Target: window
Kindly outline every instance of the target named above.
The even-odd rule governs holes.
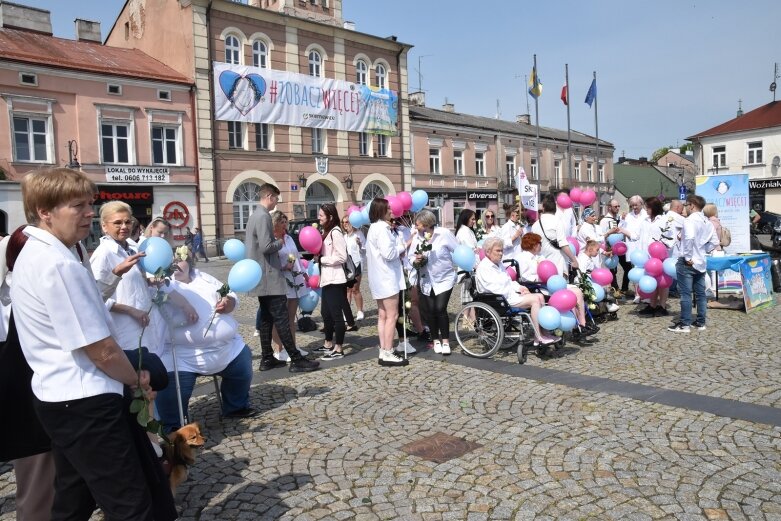
[[[309,64],[309,75],[315,77],[321,77],[322,73],[322,57],[318,51],[313,50],[310,51],[308,56]]]
[[[726,147],[724,146],[712,147],[712,164],[714,168],[722,167],[726,167]]]
[[[752,165],[757,165],[763,163],[763,154],[762,141],[758,142],[747,143],[748,151],[748,155],[747,164]]]
[[[130,164],[130,127],[129,123],[123,122],[115,122],[103,120],[101,126],[102,163],[125,164]]]
[[[592,183],[593,177],[593,163],[589,162],[587,164],[587,180]]]
[[[580,162],[576,162],[573,168],[573,172],[574,178],[576,181],[580,181],[581,172],[580,167]],[[589,181],[591,181],[590,178]]]
[[[429,153],[429,157],[430,173],[435,174],[441,174],[440,163],[440,149],[436,148],[430,148]]]
[[[179,127],[173,126],[153,125],[151,134],[152,136],[152,149],[153,163],[158,164],[175,165],[179,164],[178,159],[178,147],[179,141],[178,139]]]
[[[359,60],[356,64],[356,83],[360,85],[367,85],[367,76],[368,68],[367,64],[363,60]]]
[[[459,150],[454,150],[453,154],[454,158],[454,171],[455,175],[459,176],[463,176],[464,174],[463,151]]]
[[[261,68],[267,68],[268,66],[267,62],[268,58],[268,48],[265,42],[257,40],[253,44],[252,48],[253,50],[253,66]]]
[[[121,96],[122,94],[122,85],[116,84],[107,84],[107,94],[112,95]]]
[[[371,202],[375,198],[382,198],[386,195],[383,189],[378,183],[370,182],[365,188],[362,195],[362,201],[367,203]]]
[[[225,39],[225,62],[231,64],[235,64],[237,65],[241,63],[240,58],[240,54],[241,46],[238,38],[232,35],[228,35]]]
[[[381,89],[386,89],[386,74],[387,74],[385,66],[379,63],[375,68],[376,85]]]
[[[559,160],[554,160],[554,174],[555,180],[557,184],[560,182],[561,178],[561,161]]]
[[[475,172],[476,176],[485,176],[485,161],[483,152],[475,152]]]
[[[382,135],[377,135],[377,153],[379,157],[388,157],[388,136]]]
[[[369,156],[369,134],[362,131],[359,135],[359,155],[364,156]]]
[[[539,176],[538,167],[538,162],[537,158],[531,158],[530,162],[531,168],[531,178],[536,180]]]
[[[245,230],[250,216],[257,208],[260,197],[260,186],[253,182],[245,182],[240,185],[234,194],[233,199],[234,230]]]
[[[270,150],[270,132],[269,125],[264,123],[255,123],[255,144],[256,150]]]
[[[157,91],[157,96],[159,100],[164,101],[171,101],[171,91],[169,90],[163,90],[161,89]]]
[[[605,182],[604,169],[605,168],[604,165],[599,165],[598,170],[598,182],[601,182],[599,183]]]
[[[312,128],[311,131],[312,153],[317,154],[322,153],[324,148],[323,137],[323,129],[317,128]]]
[[[242,123],[234,121],[227,121],[228,133],[228,149],[239,149],[243,148],[243,138]]]
[[[508,180],[514,179],[515,173],[515,156],[507,155],[505,159],[505,165],[506,173]]]
[[[19,82],[24,85],[31,86],[38,86],[38,79],[36,74],[32,73],[20,72],[19,75]]]
[[[12,127],[14,139],[14,160],[22,162],[52,162],[49,157],[48,118],[42,117],[36,117],[14,116],[12,120]]]

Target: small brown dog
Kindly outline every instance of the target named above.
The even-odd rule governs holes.
[[[198,423],[194,422],[186,425],[168,435],[169,439],[169,443],[163,445],[164,455],[168,465],[166,470],[169,475],[169,481],[172,493],[175,497],[177,487],[186,480],[188,473],[188,466],[194,464],[195,460],[195,449],[203,446],[206,440],[201,434]]]

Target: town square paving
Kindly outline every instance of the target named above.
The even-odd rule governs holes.
[[[208,441],[176,497],[184,520],[246,519],[335,520],[348,519],[472,520],[494,519],[781,519],[781,356],[778,351],[781,322],[778,307],[748,314],[729,310],[709,310],[708,329],[684,335],[666,332],[669,318],[641,318],[629,302],[621,307],[619,321],[605,323],[594,341],[567,345],[564,357],[544,360],[532,355],[525,366],[518,365],[514,352],[502,353],[490,360],[473,360],[456,352],[448,358],[420,348],[406,368],[382,368],[376,364],[376,306],[367,298],[367,316],[358,333],[348,333],[348,356],[309,374],[292,375],[283,368],[258,374],[250,395],[260,415],[245,420],[221,420],[215,395],[205,379],[191,405],[192,418],[200,421]],[[7,465],[0,467],[0,520],[14,519],[14,477]],[[255,303],[246,296],[238,313],[241,331],[257,358],[260,351],[253,334]],[[316,331],[298,336],[303,348],[317,347],[323,336]],[[230,264],[220,260],[202,266],[224,280]],[[426,458],[409,454],[414,442],[428,442]],[[466,452],[448,459],[447,450],[463,445]],[[677,311],[678,300],[671,300],[671,311]],[[454,297],[450,311],[460,308]]]

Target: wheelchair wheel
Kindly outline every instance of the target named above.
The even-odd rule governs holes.
[[[463,352],[477,358],[487,358],[493,355],[502,344],[504,337],[503,321],[492,307],[481,302],[470,302],[457,315],[455,321],[455,332],[456,338]],[[469,315],[474,313],[474,322]]]
[[[509,350],[514,349],[525,340],[525,333],[528,331],[533,331],[529,316],[525,312],[511,317],[507,317],[504,329],[504,335],[501,347],[502,350]],[[533,343],[533,334],[532,341]]]

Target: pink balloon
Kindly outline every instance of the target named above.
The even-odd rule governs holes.
[[[561,312],[565,312],[574,308],[577,303],[577,297],[570,289],[561,289],[552,294],[548,302],[549,305]]]
[[[307,283],[310,288],[312,289],[316,289],[319,287],[319,283],[320,279],[319,275],[310,275],[308,279]]]
[[[567,194],[562,192],[557,197],[557,205],[563,209],[567,209],[572,207],[572,200]]]
[[[597,196],[594,190],[588,189],[583,191],[581,195],[580,202],[583,206],[589,206],[593,204],[596,200]]]
[[[656,289],[654,292],[648,293],[647,293],[643,291],[638,287],[636,290],[637,295],[641,297],[643,299],[649,299],[653,297],[656,293]]]
[[[628,249],[626,244],[622,241],[618,241],[613,245],[612,250],[616,255],[625,255]]]
[[[663,272],[663,264],[661,260],[657,258],[653,257],[647,261],[643,267],[648,275],[655,277],[660,276]]]
[[[655,241],[650,244],[648,248],[648,252],[651,257],[658,259],[662,261],[668,257],[668,253],[667,249],[663,243],[658,241]]]
[[[310,262],[306,259],[302,258],[299,261],[301,266],[305,269],[308,267],[309,263]]]
[[[310,253],[315,254],[319,254],[322,246],[322,238],[317,229],[311,226],[308,226],[301,229],[299,233],[299,242],[304,249]]]
[[[527,209],[526,213],[526,217],[527,221],[531,224],[537,221],[537,215],[538,217],[537,211],[533,210],[529,210]]]
[[[605,268],[597,268],[592,271],[591,276],[592,280],[598,284],[602,286],[607,286],[612,282],[613,278],[613,274],[609,269]]]
[[[401,202],[398,197],[390,196],[394,198],[388,198],[388,203],[392,213],[394,217],[398,218],[402,216],[404,211],[403,206]]]
[[[511,266],[506,267],[506,272],[513,281],[517,280],[517,273],[515,269]]]
[[[480,248],[478,253],[480,260],[483,260],[485,257],[485,252],[483,248]]]
[[[600,247],[603,251],[607,251],[607,244],[604,240],[600,245]]]
[[[407,192],[402,192],[398,194],[397,198],[401,201],[403,210],[407,211],[411,209],[413,203],[411,195]]]
[[[672,277],[664,273],[656,277],[658,288],[668,288],[672,285],[673,281]]]
[[[554,275],[559,274],[555,264],[548,260],[542,260],[538,265],[537,269],[537,273],[542,283],[546,283],[549,278]]]
[[[356,211],[360,211],[360,209],[359,207],[355,205],[350,205],[346,211],[346,214],[349,216],[352,212]]]
[[[580,252],[580,248],[578,240],[574,237],[567,237],[567,240],[572,246],[574,253],[577,256]]]
[[[569,196],[572,202],[576,203],[580,203],[581,202],[581,198],[582,192],[579,188],[571,188]]]

